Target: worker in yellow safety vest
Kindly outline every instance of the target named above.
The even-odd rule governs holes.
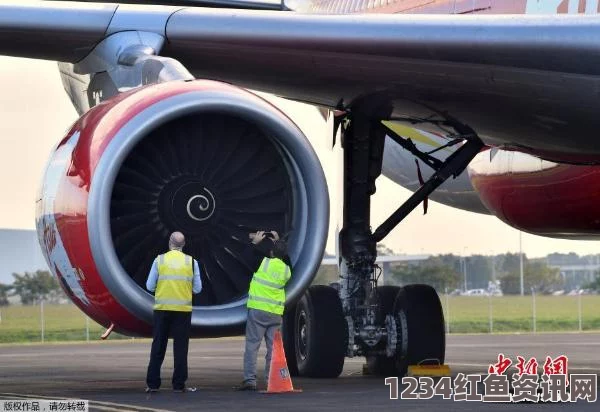
[[[172,380],[172,387],[175,392],[195,391],[197,388],[188,388],[184,385],[188,377],[188,366],[187,362],[190,331],[191,327],[192,295],[200,293],[202,289],[199,267],[197,261],[182,252],[185,242],[185,236],[180,232],[173,232],[169,240],[169,252],[158,256],[154,261],[147,280],[146,287],[150,292],[155,292],[153,339],[146,380],[147,385],[146,392],[157,392],[161,384],[160,371],[165,355],[169,335],[173,336],[174,369]]]
[[[265,371],[265,378],[268,380],[274,334],[277,329],[281,326],[286,297],[284,288],[291,276],[291,270],[288,264],[289,260],[287,256],[287,245],[283,240],[279,240],[278,233],[274,232],[266,232],[273,241],[267,256],[262,261],[254,274],[249,287],[247,306],[246,340],[244,358],[244,379],[241,386],[235,388],[239,390],[256,390],[256,367],[257,353],[264,336],[267,348]],[[265,231],[259,231],[249,236],[254,244],[260,243],[265,237]]]

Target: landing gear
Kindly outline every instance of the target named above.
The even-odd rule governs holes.
[[[484,145],[473,130],[447,115],[439,114],[442,119],[401,119],[412,124],[429,123],[437,125],[449,134],[449,143],[443,147],[458,146],[455,152],[442,161],[431,156],[435,152],[424,153],[409,139],[404,138],[387,129],[380,121],[391,119],[391,107],[384,102],[365,102],[353,105],[336,124],[342,125],[344,156],[344,208],[343,225],[339,238],[341,256],[339,290],[323,286],[310,288],[297,306],[295,312],[294,346],[298,371],[302,376],[338,376],[343,366],[343,356],[365,356],[371,373],[389,376],[403,376],[409,365],[423,363],[443,363],[445,355],[444,319],[438,295],[434,289],[426,285],[410,285],[400,288],[392,286],[379,286],[376,245],[399,223],[437,188],[451,176],[457,177]],[[384,144],[386,135],[436,172],[377,229],[372,232],[370,218],[370,197],[376,192],[375,181],[381,173]]]
[[[349,356],[365,355],[370,373],[391,376],[401,376],[405,374],[409,365],[426,362],[443,363],[445,355],[445,342],[444,319],[439,298],[434,289],[426,285],[410,285],[400,288],[389,286],[379,286],[377,280],[376,243],[384,239],[388,233],[450,176],[458,176],[484,145],[472,129],[450,117],[440,114],[441,119],[401,119],[414,124],[427,122],[443,126],[446,131],[451,127],[456,133],[449,136],[449,143],[444,147],[457,146],[456,150],[444,161],[434,158],[431,153],[422,153],[413,142],[395,134],[380,122],[390,115],[387,105],[354,105],[343,130],[344,158],[344,226],[340,233],[341,257],[340,273],[341,279],[340,296],[349,328]],[[435,170],[434,174],[375,231],[371,232],[370,217],[370,196],[375,193],[375,181],[381,171],[383,148],[382,142],[386,135],[412,154],[423,163]]]
[[[333,378],[339,376],[342,370],[347,347],[347,332],[341,304],[336,290],[332,287],[319,285],[310,287],[297,305],[295,313],[295,359],[299,374],[303,376],[325,378]]]

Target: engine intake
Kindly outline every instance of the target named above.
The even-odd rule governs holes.
[[[131,150],[121,167],[114,183],[110,207],[112,238],[119,261],[130,277],[143,288],[153,259],[165,250],[165,241],[172,231],[179,230],[186,235],[185,252],[195,257],[201,264],[203,292],[194,299],[194,306],[208,306],[228,304],[242,298],[247,292],[250,278],[261,257],[248,246],[248,232],[264,229],[275,230],[282,234],[293,230],[292,220],[293,200],[292,182],[282,156],[273,140],[273,135],[266,133],[250,121],[235,115],[209,111],[197,113],[174,119],[151,131]]]

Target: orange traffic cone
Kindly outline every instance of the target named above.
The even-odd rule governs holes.
[[[288,369],[282,340],[281,331],[278,329],[275,333],[273,343],[272,354],[267,391],[263,391],[263,393],[279,393],[302,392],[302,390],[294,389],[292,383],[290,374]]]

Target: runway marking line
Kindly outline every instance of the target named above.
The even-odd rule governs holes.
[[[122,404],[111,402],[88,400],[88,406],[107,411],[146,412],[174,412],[169,410],[152,408],[130,404]],[[32,399],[55,400],[73,400],[76,398],[60,398],[41,395],[9,393],[0,393],[0,398],[11,399]]]

